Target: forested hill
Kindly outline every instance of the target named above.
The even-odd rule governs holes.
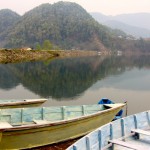
[[[65,2],[59,2],[52,5],[50,4],[44,4],[39,6],[28,12],[24,15],[21,18],[14,27],[11,28],[11,30],[4,39],[5,43],[5,46],[10,48],[15,47],[19,47],[28,46],[35,47],[36,43],[42,44],[44,40],[50,40],[53,44],[58,46],[63,49],[90,49],[88,50],[95,49],[93,50],[105,49],[105,47],[110,47],[110,41],[112,34],[115,35],[114,33],[111,33],[110,29],[107,28],[101,25],[92,18],[82,7],[75,3]]]
[[[16,13],[8,9],[4,9],[0,10],[0,45],[3,45],[3,42],[6,42],[3,40],[7,35],[7,33],[11,27],[15,25],[16,21],[17,23],[21,17],[22,16],[20,16]]]
[[[0,11],[0,33],[6,30],[15,24],[20,18],[20,16],[16,13],[8,9],[3,9],[1,10]]]
[[[4,30],[3,34],[0,34],[0,47],[12,48],[31,47],[35,48],[37,44],[38,45],[42,45],[45,40],[49,40],[53,45],[55,45],[61,49],[76,49],[97,50],[110,50],[108,49],[130,50],[129,46],[133,48],[138,47],[143,48],[143,40],[142,45],[138,45],[131,41],[127,40],[127,35],[120,31],[114,31],[109,28],[99,24],[98,22],[93,19],[91,15],[84,10],[81,6],[75,3],[67,2],[59,2],[52,4],[44,4],[37,7],[31,10],[22,16],[20,18],[18,14],[18,19],[14,19],[14,23],[8,28]],[[144,45],[144,48],[147,49],[147,45]]]

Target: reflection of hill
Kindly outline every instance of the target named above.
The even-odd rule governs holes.
[[[54,97],[55,99],[66,98],[71,98],[83,93],[86,90],[92,85],[99,80],[113,74],[119,74],[123,72],[127,69],[134,67],[138,67],[140,68],[145,66],[150,67],[150,61],[149,56],[137,57],[127,57],[121,56],[123,57],[106,57],[108,58],[101,57],[97,57],[81,58],[83,59],[77,58],[61,59],[55,60],[48,64],[41,62],[30,63],[14,64],[0,65],[1,72],[0,73],[0,88],[6,89],[15,87],[19,82],[25,87],[35,93],[43,97]]]
[[[53,96],[51,97],[58,98],[63,98],[63,97],[67,98],[76,96],[82,93],[94,83],[97,81],[97,77],[94,77],[98,75],[98,70],[97,70],[93,72],[93,67],[91,64],[94,59],[89,59],[87,62],[87,59],[66,59],[64,60],[56,60],[47,65],[43,63],[39,62],[33,63],[27,63],[20,65],[16,65],[15,68],[15,73],[20,80],[21,83],[26,87],[32,91],[44,97]]]
[[[5,65],[0,65],[0,88],[5,89],[10,89],[18,85],[18,81],[14,73],[13,74],[13,70],[12,72],[8,67],[8,65],[3,66]]]

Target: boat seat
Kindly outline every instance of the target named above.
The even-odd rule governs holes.
[[[45,124],[49,122],[46,120],[33,120],[34,123],[39,124]]]
[[[109,140],[109,144],[110,143],[122,146],[128,148],[136,150],[141,150],[141,148],[139,146],[125,142],[120,140],[115,139],[113,140]],[[144,150],[143,148],[142,150]]]
[[[148,136],[150,136],[150,131],[143,130],[139,129],[133,129],[132,128],[131,133],[135,133],[134,137],[135,136],[138,140],[139,138],[141,133],[142,134]]]
[[[10,128],[13,127],[12,125],[7,122],[0,122],[0,129]]]

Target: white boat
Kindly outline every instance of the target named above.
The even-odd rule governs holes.
[[[105,150],[109,149],[114,150],[126,150],[130,149],[139,150],[150,150],[150,109],[149,111],[143,112],[120,119],[112,122],[100,127],[94,131],[87,135],[82,138],[66,149],[69,150]]]

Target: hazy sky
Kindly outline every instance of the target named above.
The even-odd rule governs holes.
[[[89,12],[98,12],[102,13],[106,15],[113,15],[125,13],[130,13],[145,12],[149,12],[150,14],[150,0],[69,0],[67,1],[74,2],[75,2],[79,4]],[[22,15],[23,14],[28,11],[37,6],[43,3],[50,3],[52,4],[59,1],[60,0],[29,0],[31,1],[25,0],[0,0],[0,9],[3,9],[8,8]],[[65,1],[67,0],[63,0]]]

